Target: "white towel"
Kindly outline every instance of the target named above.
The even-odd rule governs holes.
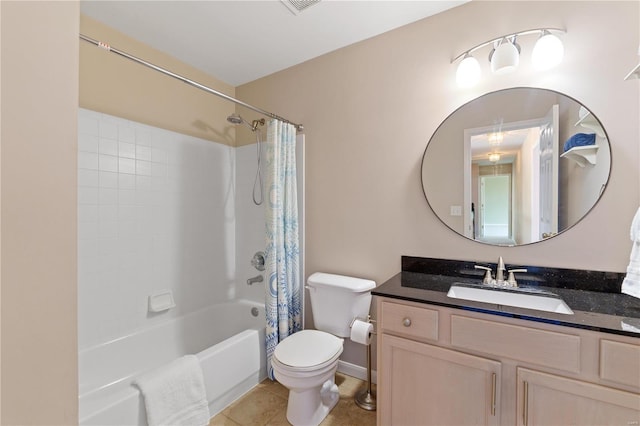
[[[639,208],[634,217],[630,228],[630,237],[632,241],[636,242],[640,242],[640,208]]]
[[[147,415],[148,426],[197,426],[208,425],[210,418],[202,371],[197,357],[193,355],[188,355],[173,361],[167,365],[142,375],[133,382],[138,386],[144,398]]]
[[[627,274],[622,283],[621,292],[640,299],[640,207],[632,220],[630,231],[630,237],[633,242],[632,247],[629,264],[627,268]]]

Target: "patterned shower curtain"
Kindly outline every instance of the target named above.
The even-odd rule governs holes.
[[[272,119],[268,124],[267,131],[266,160],[266,198],[265,213],[266,247],[265,253],[267,282],[266,293],[266,343],[267,371],[270,378],[274,379],[271,358],[278,342],[301,329],[300,273],[296,165],[296,131],[293,125]]]

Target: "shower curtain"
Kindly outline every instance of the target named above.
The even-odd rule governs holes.
[[[270,120],[267,129],[266,164],[266,194],[265,217],[266,243],[265,255],[266,259],[266,273],[268,284],[266,290],[266,351],[268,376],[273,380],[274,378],[271,359],[276,346],[281,340],[301,329],[300,273],[296,165],[296,131],[293,125],[276,120]]]

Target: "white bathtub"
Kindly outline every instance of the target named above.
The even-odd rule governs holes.
[[[264,306],[254,302],[242,301],[217,305],[102,344],[79,351],[79,424],[84,425],[147,425],[142,396],[132,383],[138,374],[158,367],[186,354],[196,354],[202,366],[211,416],[215,415],[266,377],[264,338]],[[252,316],[252,308],[257,308],[258,316]]]

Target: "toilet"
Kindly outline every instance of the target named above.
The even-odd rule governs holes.
[[[287,420],[295,426],[314,426],[319,424],[335,406],[340,398],[334,380],[339,358],[343,350],[343,339],[350,336],[350,326],[355,318],[366,319],[369,312],[371,301],[371,291],[375,286],[375,281],[325,273],[314,273],[308,278],[307,285],[309,292],[312,312],[316,330],[303,330],[287,337],[277,345],[272,358],[272,366],[276,380],[289,389]]]

